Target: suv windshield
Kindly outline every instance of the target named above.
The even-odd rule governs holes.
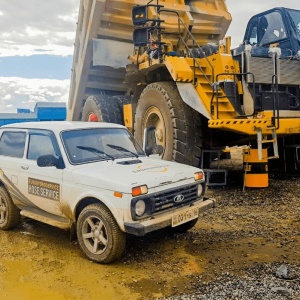
[[[131,134],[126,129],[118,128],[93,128],[89,129],[82,129],[62,132],[61,137],[69,159],[72,164],[77,164],[105,160],[113,160],[118,158],[131,157],[136,157],[139,155],[145,155],[143,151]]]

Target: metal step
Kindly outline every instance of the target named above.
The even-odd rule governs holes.
[[[278,159],[280,157],[278,156],[269,156],[268,159]]]
[[[27,208],[29,209],[24,209],[20,211],[21,215],[47,224],[56,227],[67,230],[71,227],[71,223],[69,219],[51,214],[47,212],[34,208]]]
[[[227,170],[223,169],[203,169],[205,175],[206,183],[207,186],[223,186],[227,184]]]
[[[271,143],[272,142],[273,143],[277,141],[273,139],[262,139],[261,142],[262,144],[267,143]]]
[[[258,127],[257,129],[256,127],[257,132],[257,136],[258,152],[258,159],[261,160],[263,159],[262,154],[262,144],[271,143],[273,144],[273,151],[274,155],[272,156],[267,157],[267,159],[278,159],[279,157],[278,147],[277,138],[276,128],[274,127],[267,128],[272,131],[272,139],[264,139],[262,135],[262,129]]]

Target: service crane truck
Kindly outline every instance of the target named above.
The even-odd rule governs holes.
[[[170,0],[158,1],[128,0],[81,0],[76,38],[67,116],[68,120],[103,121],[123,124],[132,131],[139,142],[143,142],[145,128],[155,128],[155,141],[164,147],[162,158],[196,166],[200,165],[203,149],[217,149],[227,146],[249,144],[258,151],[258,158],[262,159],[263,148],[268,148],[268,158],[277,158],[277,166],[286,167],[286,148],[295,151],[295,159],[289,158],[293,166],[297,165],[298,159],[297,147],[300,142],[300,11],[284,8],[275,8],[252,17],[247,26],[243,43],[237,49],[231,49],[230,37],[224,37],[232,19],[224,0]]]

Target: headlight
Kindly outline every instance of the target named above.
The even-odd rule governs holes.
[[[198,185],[197,193],[197,197],[201,197],[203,190],[203,188],[201,184]]]
[[[204,174],[201,170],[201,172],[198,172],[194,173],[194,180],[196,181],[204,179]]]
[[[135,214],[139,217],[141,217],[145,212],[146,206],[144,201],[142,200],[138,200],[135,205]]]

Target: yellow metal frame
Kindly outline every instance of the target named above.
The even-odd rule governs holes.
[[[240,134],[253,135],[257,135],[257,128],[261,129],[263,134],[271,134],[271,129],[274,128],[272,111],[265,111],[257,114],[253,117],[237,118],[238,114],[226,96],[225,98],[220,98],[218,103],[220,111],[218,112],[219,118],[217,118],[216,106],[214,112],[211,116],[211,120],[208,121],[208,127],[214,129],[220,129],[235,132]],[[220,81],[226,81],[235,80],[233,73],[239,73],[239,69],[238,65],[233,59],[231,55],[226,53],[227,46],[222,51],[209,57],[208,60],[203,58],[197,60],[203,70],[206,70],[206,76],[212,76],[209,63],[213,66],[215,75],[226,73],[229,75],[222,75],[217,79]],[[175,82],[193,82],[193,68],[194,62],[192,58],[170,57],[165,57],[165,64]],[[211,102],[212,88],[204,78],[196,74],[197,82],[195,88],[199,96],[199,101],[201,101],[209,112],[211,111],[211,103],[216,104],[216,95]],[[279,120],[280,124],[279,129],[275,130],[279,135],[294,134],[300,133],[300,120],[285,118]],[[241,82],[237,81],[238,93],[241,94],[243,93]]]
[[[130,104],[126,104],[123,106],[124,122],[125,126],[127,127],[129,131],[133,132],[133,128],[132,105]]]
[[[164,60],[164,62],[168,70],[174,81],[179,82],[192,82],[193,80],[193,72],[186,59],[182,57],[178,57],[166,56]]]
[[[218,77],[218,81],[232,81],[236,78],[231,74],[239,72],[239,67],[233,59],[231,55],[226,53],[227,51],[227,45],[222,51],[207,58],[199,58],[195,60],[193,58],[175,57],[170,57],[168,56],[164,57],[164,63],[168,70],[174,81],[179,82],[195,82],[195,86],[195,88],[199,96],[199,100],[203,103],[207,111],[211,112],[211,105],[215,105],[214,113],[210,115],[212,119],[216,119],[217,117],[224,119],[232,118],[233,119],[237,117],[237,113],[228,98],[223,94],[224,97],[220,98],[218,102],[219,110],[217,114],[217,98],[215,94],[212,102],[213,89],[212,84],[215,80],[216,74],[225,74]],[[218,91],[219,95],[223,91]],[[195,81],[194,80],[194,72],[195,74]],[[241,92],[240,87],[238,92]],[[202,71],[200,70],[199,66],[201,67]],[[241,84],[237,86],[241,86]]]
[[[252,119],[248,119],[240,119],[208,120],[208,126],[209,128],[226,130],[242,134],[255,135],[257,134],[257,128],[261,128],[263,134],[271,134],[271,129],[273,128],[272,119],[270,118]],[[285,119],[280,119],[280,127],[276,131],[277,135],[300,134],[300,120],[296,119],[287,118]]]

